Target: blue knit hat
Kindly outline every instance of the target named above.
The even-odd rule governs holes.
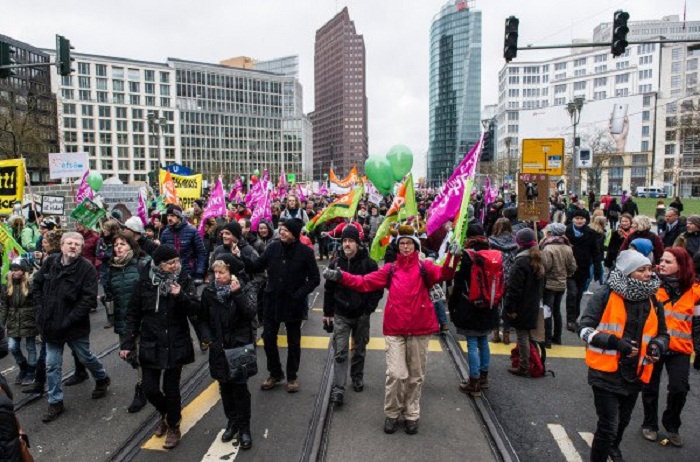
[[[636,238],[630,243],[630,247],[632,247],[644,256],[649,257],[653,250],[653,246],[650,240],[645,238]]]

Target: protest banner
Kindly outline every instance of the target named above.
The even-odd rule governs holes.
[[[52,153],[48,154],[49,158],[49,173],[50,179],[54,179],[77,178],[82,176],[84,172],[89,169],[88,156],[87,152],[68,152],[66,153]]]
[[[171,175],[181,207],[186,210],[192,207],[195,200],[200,198],[202,195],[202,174],[189,175],[189,176],[173,174],[171,173]],[[161,186],[165,181],[167,171],[161,169],[159,178]]]
[[[65,211],[65,196],[61,196],[41,195],[41,210],[43,215],[63,215]]]
[[[95,230],[99,229],[98,222],[99,224],[100,219],[106,215],[106,211],[90,199],[86,199],[71,212],[70,216],[72,219],[81,223],[87,228]]]
[[[24,195],[25,177],[25,165],[23,159],[13,159],[11,160],[4,160],[0,161],[0,214],[8,215],[13,213],[13,207],[16,202],[21,203]]]

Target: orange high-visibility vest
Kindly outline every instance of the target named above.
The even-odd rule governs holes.
[[[671,302],[670,298],[664,288],[660,288],[657,293],[657,299],[664,305],[665,319],[668,333],[670,337],[669,349],[673,351],[689,355],[693,353],[692,328],[692,320],[693,316],[700,316],[700,284],[694,283],[680,298],[675,304]]]
[[[617,293],[611,292],[607,305],[596,330],[602,333],[612,334],[619,338],[623,336],[627,315],[624,304],[624,299]],[[658,319],[655,308],[650,300],[651,309],[648,317],[644,325],[642,340],[642,344],[639,348],[637,373],[643,383],[648,383],[652,374],[653,364],[645,359],[647,348],[650,340],[658,334]],[[605,372],[614,372],[618,370],[620,352],[616,350],[605,350],[587,344],[586,357],[586,364],[593,369]]]

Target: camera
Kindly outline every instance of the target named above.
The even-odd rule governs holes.
[[[328,333],[332,333],[334,329],[334,324],[333,320],[327,321],[329,320],[324,320],[323,325],[323,329]]]

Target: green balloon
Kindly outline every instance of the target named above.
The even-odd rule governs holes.
[[[392,175],[391,168],[387,160],[376,155],[372,155],[365,161],[365,173],[374,186],[380,191],[390,189],[394,182]]]
[[[254,175],[259,176],[260,174],[259,169],[255,169],[253,172]]]
[[[391,167],[392,176],[395,181],[402,181],[405,176],[410,172],[413,164],[413,155],[410,149],[403,145],[396,145],[391,147],[386,157]]]
[[[245,182],[246,178],[246,176],[242,176],[244,175],[240,176],[241,181],[244,182]]]
[[[86,180],[89,185],[93,191],[97,192],[101,189],[103,184],[103,180],[102,175],[98,172],[90,172]]]

